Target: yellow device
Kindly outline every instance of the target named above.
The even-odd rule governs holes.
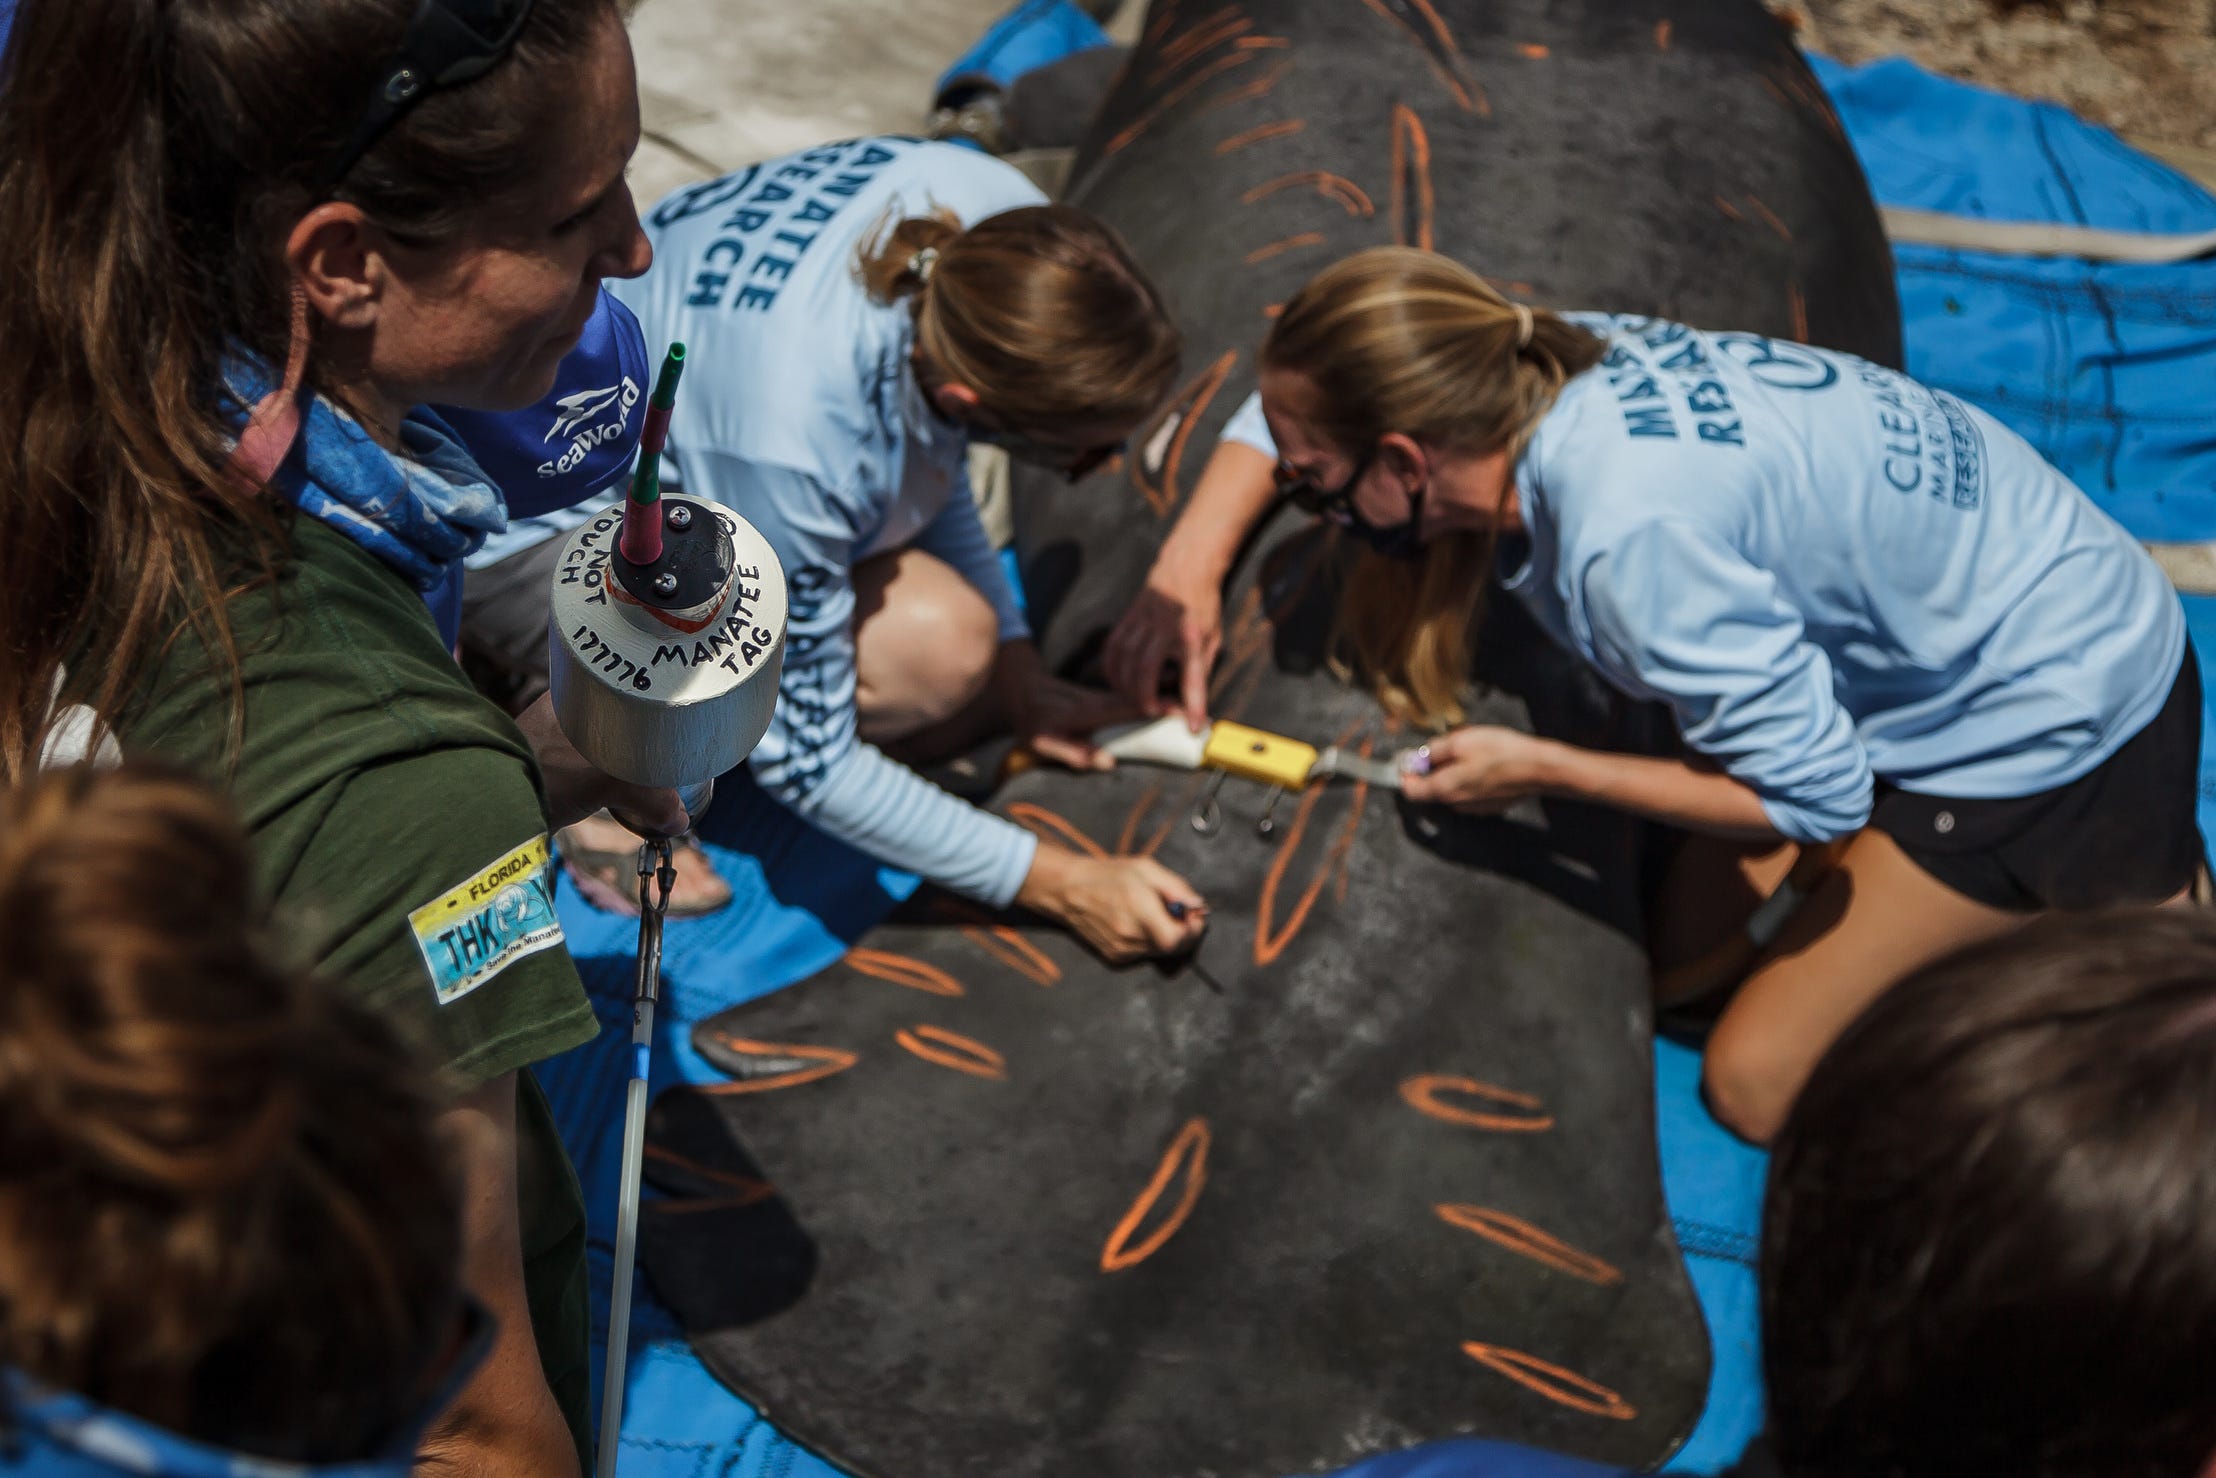
[[[1202,764],[1235,776],[1298,791],[1307,785],[1320,753],[1309,744],[1221,719],[1211,725],[1202,754]]]

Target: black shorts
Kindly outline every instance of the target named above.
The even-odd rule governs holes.
[[[1920,868],[1957,892],[1988,906],[2015,911],[2078,910],[2121,904],[2163,902],[2189,887],[2202,863],[2203,845],[2196,820],[2203,693],[2191,644],[2165,705],[2143,729],[2094,770],[2067,785],[2021,798],[1957,799],[1901,791],[1880,781],[1870,826],[1894,839]]]

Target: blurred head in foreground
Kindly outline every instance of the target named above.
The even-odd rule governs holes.
[[[1765,1361],[1777,1458],[1792,1478],[1915,1478],[1980,1474],[2038,1478],[2194,1478],[2216,1458],[2216,932],[2206,914],[2175,908],[2047,918],[1925,970],[1881,997],[1824,1058],[1793,1110],[1770,1167],[1762,1262]]]
[[[273,960],[260,933],[246,842],[230,812],[201,787],[163,771],[61,771],[0,795],[0,1208],[0,1470],[98,1471],[98,1455],[174,1437],[252,1457],[325,1465],[406,1452],[474,1343],[460,1287],[459,1187],[436,1127],[433,1087],[385,1021]]]

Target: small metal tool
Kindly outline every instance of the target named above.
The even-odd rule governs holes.
[[[1383,788],[1398,791],[1402,786],[1402,772],[1398,757],[1372,758],[1332,745],[1320,752],[1309,773],[1309,779],[1345,779],[1368,783]]]
[[[1175,974],[1179,968],[1189,968],[1210,990],[1219,995],[1225,994],[1224,987],[1200,963],[1198,957],[1200,941],[1196,941],[1192,950],[1182,957],[1158,961],[1158,967],[1165,976]],[[1182,922],[1195,911],[1192,907],[1179,900],[1169,900],[1165,906],[1173,919]]]
[[[1208,785],[1191,810],[1189,821],[1193,830],[1203,836],[1215,836],[1222,828],[1222,817],[1217,795],[1228,775],[1227,771],[1217,770]]]

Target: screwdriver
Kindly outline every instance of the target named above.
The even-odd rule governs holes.
[[[1199,941],[1196,941],[1192,950],[1178,962],[1163,959],[1158,966],[1165,976],[1176,974],[1179,963],[1191,969],[1206,986],[1219,996],[1225,994],[1224,988],[1198,960]],[[1168,900],[1165,906],[1174,920],[1182,922],[1196,913],[1205,915],[1206,907],[1189,905],[1180,900]]]

